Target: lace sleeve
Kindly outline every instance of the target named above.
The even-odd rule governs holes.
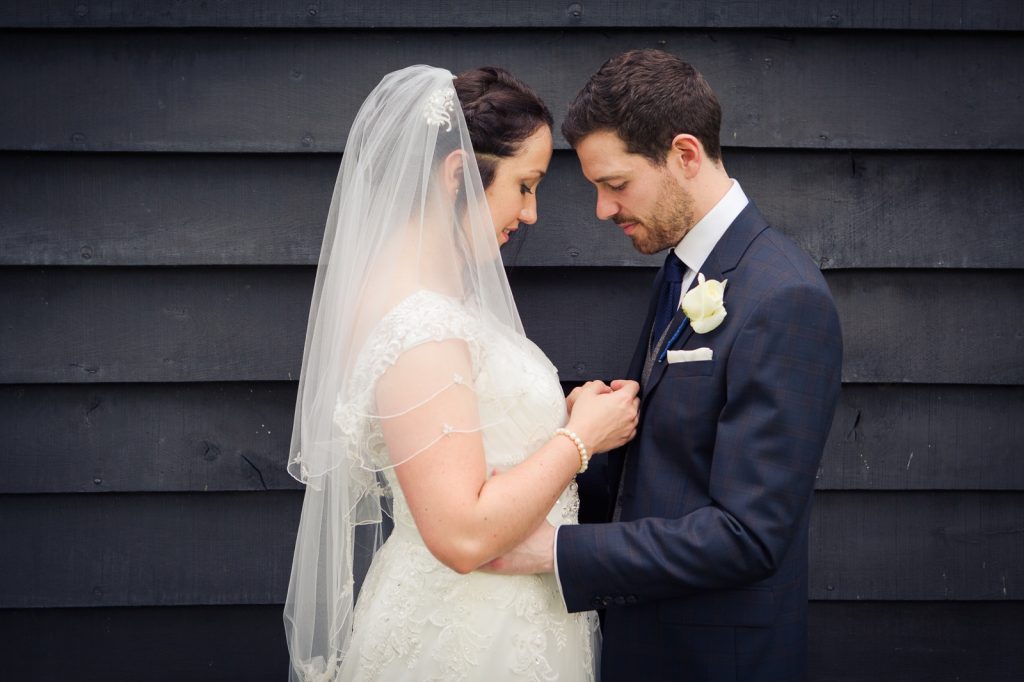
[[[482,352],[481,323],[456,301],[423,290],[406,299],[385,316],[370,335],[353,374],[352,390],[347,398],[340,394],[333,419],[344,437],[365,444],[355,449],[361,453],[363,468],[375,470],[396,466],[424,451],[452,433],[474,433],[481,428],[475,393],[475,382]]]

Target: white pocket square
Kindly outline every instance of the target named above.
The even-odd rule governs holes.
[[[691,350],[667,350],[667,361],[669,364],[698,361],[708,361],[713,359],[713,352],[708,346]]]

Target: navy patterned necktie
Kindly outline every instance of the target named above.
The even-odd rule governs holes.
[[[686,266],[676,255],[674,249],[669,251],[664,268],[665,274],[660,293],[656,312],[651,340],[651,348],[655,347],[674,316],[680,302],[682,280],[686,271]]]

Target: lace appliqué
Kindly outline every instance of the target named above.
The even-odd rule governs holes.
[[[367,419],[375,402],[374,392],[377,380],[398,361],[401,354],[420,344],[451,339],[465,340],[470,351],[472,366],[479,367],[481,328],[455,301],[429,291],[420,291],[398,304],[374,329],[355,363],[352,376],[344,393],[349,396],[346,401],[339,395],[333,415],[337,436],[341,442],[343,450],[354,453],[367,453],[368,459],[359,463],[368,469],[382,469],[391,466],[377,419]],[[438,393],[455,386],[468,385],[467,379],[456,372],[448,385],[440,388]],[[439,424],[439,438],[444,435]]]
[[[579,487],[577,482],[574,478],[563,495],[565,499],[561,503],[561,518],[564,524],[576,524],[578,521],[580,502],[578,491]]]
[[[413,676],[418,680],[522,679],[537,682],[572,679],[593,680],[592,626],[586,614],[567,614],[552,576],[500,576],[483,573],[458,574],[439,562],[424,545],[393,469],[382,466],[380,476],[390,486],[394,532],[374,558],[355,607],[353,637],[339,680],[374,680]],[[420,292],[397,306],[371,335],[353,371],[354,384],[367,389],[339,404],[334,415],[338,430],[378,466],[391,461],[379,425],[360,416],[373,411],[374,384],[404,352],[420,343],[456,338],[466,342],[471,354],[472,376],[452,375],[451,386],[466,384],[478,397],[487,469],[514,466],[542,445],[565,420],[565,400],[552,367],[540,351],[520,336],[510,335],[473,316],[457,302],[430,292]],[[577,523],[578,495],[574,485],[565,490],[547,518],[554,523]],[[438,439],[450,429],[438,422]]]
[[[302,682],[335,682],[340,668],[340,662],[337,655],[333,655],[325,664],[322,657],[316,657],[313,661],[302,664],[299,672]]]
[[[441,681],[465,679],[471,670],[480,664],[481,656],[493,647],[495,642],[469,628],[469,611],[477,602],[470,593],[471,583],[438,562],[426,547],[416,542],[400,542],[388,545],[375,557],[375,568],[381,568],[380,572],[368,578],[366,588],[374,595],[372,604],[360,599],[356,611],[356,627],[366,627],[365,637],[358,653],[359,678],[372,680],[380,678],[385,669],[396,666],[425,672],[421,679]],[[430,675],[424,674],[428,669],[438,672]],[[425,666],[428,657],[432,665]]]
[[[439,127],[446,125],[446,132],[450,132],[452,128],[451,121],[451,114],[454,110],[455,89],[449,85],[437,90],[431,94],[424,106],[424,117],[427,124]]]

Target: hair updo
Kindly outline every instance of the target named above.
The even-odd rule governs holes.
[[[501,67],[482,67],[459,73],[453,83],[464,114],[484,188],[492,184],[498,160],[516,155],[524,141],[544,125],[553,127],[553,119],[546,105],[530,87]]]

